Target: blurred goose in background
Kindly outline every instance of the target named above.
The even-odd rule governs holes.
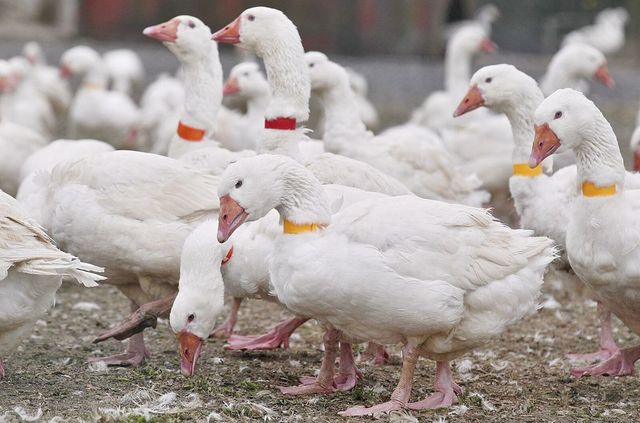
[[[222,95],[222,68],[219,60],[217,44],[211,41],[211,31],[203,22],[193,16],[181,15],[164,23],[149,27],[142,31],[145,35],[160,41],[179,59],[182,65],[182,78],[185,90],[184,102],[177,128],[169,147],[169,156],[178,159],[215,175],[220,174],[230,162],[255,154],[252,150],[231,151],[223,147],[213,138],[217,125],[218,113],[221,107]]]
[[[120,92],[129,96],[133,96],[135,92],[141,89],[144,83],[145,77],[145,72],[144,67],[137,53],[130,49],[118,49],[109,51],[103,54],[103,62],[109,77],[112,90]]]
[[[142,121],[139,109],[129,96],[120,92],[108,90],[109,75],[103,60],[95,50],[86,46],[77,46],[65,51],[60,60],[60,72],[62,76],[67,77],[74,75],[82,77],[83,81],[76,93],[72,103],[69,115],[69,137],[74,138],[87,138],[103,140],[118,149],[145,149],[137,143]]]
[[[535,311],[545,268],[555,257],[551,239],[532,237],[529,231],[513,230],[499,223],[485,210],[408,196],[363,200],[333,215],[321,185],[311,172],[289,157],[265,154],[230,164],[221,177],[218,193],[221,204],[217,239],[223,243],[243,222],[259,219],[275,208],[285,223],[285,231],[276,241],[270,265],[271,281],[280,300],[292,311],[318,319],[325,327],[323,364],[317,377],[297,387],[281,388],[282,393],[293,395],[336,392],[340,388],[339,379],[334,379],[334,366],[338,343],[348,345],[341,353],[340,369],[353,368],[350,343],[374,340],[380,343],[403,343],[403,365],[400,380],[389,401],[369,408],[354,407],[342,412],[343,416],[371,415],[405,408],[419,409],[451,406],[463,389],[453,381],[449,361],[499,335],[510,324]],[[409,404],[415,366],[420,355],[437,361],[434,394],[424,400]],[[256,21],[263,17],[261,10],[249,9],[242,14],[242,26],[247,17],[256,14]],[[293,233],[286,230],[286,224],[305,229]]]
[[[488,192],[478,190],[481,183],[475,176],[464,174],[457,170],[455,161],[444,147],[440,139],[433,133],[423,128],[412,137],[399,137],[387,132],[375,136],[367,130],[360,119],[355,97],[350,88],[348,75],[344,68],[328,59],[322,52],[307,52],[305,56],[309,68],[312,90],[317,93],[324,108],[325,124],[323,140],[327,151],[343,155],[366,162],[403,182],[412,192],[424,198],[436,199],[479,206],[489,201]]]
[[[264,127],[264,118],[266,109],[271,99],[269,84],[260,69],[259,65],[254,62],[242,62],[231,69],[229,76],[223,87],[223,93],[225,97],[232,96],[242,98],[246,103],[246,113],[244,114],[221,107],[215,136],[224,146],[234,151],[246,149],[256,150],[257,140],[261,138]]]
[[[349,80],[349,84],[355,96],[356,103],[361,120],[369,130],[374,131],[378,129],[380,124],[378,113],[374,106],[368,98],[369,87],[368,86],[368,82],[365,76],[351,68],[347,67],[346,69]]]
[[[146,88],[141,98],[140,103],[142,118],[142,127],[143,135],[146,139],[144,143],[152,153],[167,155],[171,141],[175,133],[183,107],[185,95],[183,82],[179,79],[166,73],[162,73]]]
[[[530,167],[535,167],[561,147],[569,149],[576,154],[577,172],[577,186],[580,191],[570,214],[566,238],[566,249],[570,264],[576,273],[593,291],[598,299],[632,331],[640,336],[640,275],[638,271],[640,227],[636,218],[640,209],[640,191],[625,189],[625,169],[617,140],[612,127],[597,107],[580,92],[570,89],[560,89],[544,100],[535,111],[535,137],[529,161]],[[635,374],[634,364],[640,357],[640,345],[617,350],[605,361],[590,366],[572,369],[572,374],[577,377],[606,375],[622,376]]]
[[[77,258],[58,249],[52,240],[39,225],[27,214],[16,200],[0,190],[0,379],[5,378],[5,370],[2,361],[30,332],[36,323],[55,303],[55,295],[64,277],[73,279],[87,287],[93,287],[104,278],[96,273],[103,272],[101,268],[82,262]]]
[[[617,53],[623,49],[625,42],[625,26],[629,19],[629,14],[624,7],[618,7],[605,9],[598,13],[593,24],[568,33],[564,38],[562,42],[563,47],[575,43],[582,43],[590,45],[607,55],[613,54]]]
[[[296,27],[283,13],[275,9],[259,7],[247,10],[233,22],[213,35],[213,40],[237,45],[247,48],[263,59],[271,89],[272,99],[265,114],[265,129],[258,143],[258,152],[269,152],[288,155],[305,164],[323,183],[336,184],[392,195],[402,195],[410,192],[401,182],[365,163],[342,156],[329,153],[322,153],[322,143],[312,142],[305,134],[304,128],[297,128],[297,123],[307,121],[309,113],[310,82],[301,39]]]

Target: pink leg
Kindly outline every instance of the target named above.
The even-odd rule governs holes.
[[[6,375],[4,366],[3,365],[2,360],[0,360],[0,379],[3,379],[5,376]]]
[[[334,367],[335,363],[337,346],[339,337],[339,332],[334,329],[329,329],[325,334],[323,339],[325,348],[323,359],[319,373],[314,383],[304,383],[298,386],[292,387],[279,387],[280,391],[286,395],[326,394],[335,392],[334,379]]]
[[[237,320],[238,311],[243,300],[243,298],[236,298],[234,297],[232,301],[230,313],[227,319],[219,326],[213,330],[209,336],[209,338],[227,338],[231,336],[235,327]]]
[[[334,385],[337,391],[348,391],[354,388],[359,378],[362,378],[362,374],[356,367],[353,355],[352,347],[350,343],[340,342],[339,374],[333,378]],[[316,378],[314,377],[304,376],[299,379],[303,385],[310,385],[316,383]]]
[[[598,313],[601,327],[600,328],[600,350],[592,353],[580,354],[567,354],[567,358],[573,362],[578,361],[593,362],[606,360],[616,354],[619,350],[613,337],[611,319],[611,313],[606,306],[599,302],[598,303]]]
[[[306,322],[309,318],[293,317],[282,322],[277,325],[267,334],[259,336],[243,336],[233,335],[229,337],[227,345],[225,345],[225,349],[230,350],[256,350],[275,349],[281,346],[286,350],[289,348],[289,339],[292,333],[300,326]]]
[[[413,347],[406,346],[403,351],[403,364],[400,379],[397,386],[391,396],[390,401],[367,408],[362,406],[356,406],[339,413],[342,416],[350,417],[355,416],[374,415],[399,410],[406,406],[410,396],[415,368],[419,355],[418,349]]]
[[[389,358],[389,354],[385,350],[384,346],[373,342],[369,342],[366,351],[360,356],[359,361],[360,363],[365,362],[373,363],[379,366],[385,364]]]
[[[150,352],[146,349],[144,341],[144,336],[142,332],[131,335],[128,339],[128,345],[126,350],[124,353],[106,357],[89,358],[88,362],[104,362],[109,366],[118,366],[122,367],[133,366],[138,366],[144,363],[145,359],[151,356]],[[139,307],[132,300],[131,305],[132,311],[136,311]]]
[[[436,392],[424,400],[408,404],[408,407],[415,410],[426,409],[433,409],[437,408],[448,407],[457,401],[457,394],[463,394],[463,389],[454,382],[452,373],[448,362],[442,362],[438,361],[436,367],[436,379],[434,389]]]
[[[594,365],[581,368],[576,368],[571,370],[571,374],[576,377],[591,376],[624,376],[633,375],[635,371],[634,363],[640,359],[640,345],[637,346],[620,350],[607,360],[601,363]]]

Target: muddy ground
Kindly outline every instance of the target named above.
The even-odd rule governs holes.
[[[66,284],[60,291],[57,305],[38,325],[32,336],[6,362],[8,377],[0,382],[0,421],[20,421],[21,416],[32,421],[116,421],[135,422],[148,420],[160,422],[203,421],[364,421],[368,419],[340,419],[336,413],[355,404],[369,405],[387,400],[399,377],[400,358],[398,349],[392,349],[392,363],[381,367],[363,364],[364,378],[352,392],[324,396],[293,398],[282,396],[274,386],[295,384],[299,376],[313,373],[320,363],[321,327],[307,322],[294,337],[290,351],[241,353],[224,351],[222,341],[210,341],[204,349],[196,377],[186,378],[180,374],[175,340],[167,322],[161,321],[157,329],[146,330],[147,345],[154,355],[142,368],[104,368],[88,366],[86,358],[119,352],[125,346],[114,340],[94,346],[92,338],[127,313],[129,303],[111,287],[84,289]],[[640,411],[640,377],[574,379],[568,374],[569,366],[563,355],[569,351],[587,352],[595,349],[597,329],[594,303],[562,300],[554,309],[554,304],[512,328],[500,338],[454,362],[457,381],[466,390],[456,406],[448,410],[401,413],[380,417],[384,421],[436,421],[459,422],[512,421],[535,422],[617,421],[624,422],[637,421]],[[238,329],[240,333],[249,334],[264,331],[285,315],[276,306],[253,300],[242,307]],[[422,359],[418,367],[412,399],[419,399],[432,393],[434,363]],[[622,346],[637,343],[638,339],[616,321],[616,336]]]

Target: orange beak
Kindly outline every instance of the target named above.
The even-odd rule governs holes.
[[[546,122],[542,125],[535,125],[535,137],[529,161],[529,167],[534,168],[540,164],[543,160],[554,153],[560,146],[560,140]]]
[[[492,53],[496,51],[497,51],[498,47],[493,41],[488,38],[484,38],[481,42],[479,48],[483,51],[487,53]]]
[[[454,118],[460,116],[478,108],[484,106],[484,100],[481,93],[478,88],[477,85],[473,85],[469,90],[458,106],[454,112],[453,116]]]
[[[177,32],[180,21],[177,19],[173,19],[164,23],[153,26],[148,27],[143,30],[144,35],[162,42],[175,42],[177,39]]]
[[[604,63],[597,69],[593,77],[604,85],[611,89],[615,87],[615,80],[611,76],[609,72],[608,67],[606,63]]]
[[[199,358],[202,346],[202,340],[195,335],[182,329],[177,335],[179,347],[180,361],[180,366],[182,374],[187,377],[192,376],[195,372],[196,365]]]
[[[222,243],[229,239],[229,238],[238,227],[242,225],[248,216],[244,209],[233,199],[228,194],[220,198],[220,205],[219,220],[217,238],[220,243]]]
[[[227,96],[228,95],[237,94],[240,90],[240,88],[238,84],[237,78],[229,78],[224,85],[223,90],[223,95]]]
[[[61,79],[66,79],[70,77],[73,73],[71,69],[66,65],[65,64],[61,64],[59,67],[59,75]]]
[[[240,43],[240,22],[241,18],[239,15],[235,20],[228,25],[223,28],[212,35],[212,40],[223,43],[234,44]]]

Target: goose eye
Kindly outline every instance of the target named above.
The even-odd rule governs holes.
[[[189,21],[188,24],[189,27],[191,28],[195,28],[196,25],[195,24],[193,21]]]
[[[313,68],[315,64],[314,63],[310,63],[309,66],[311,68]]]
[[[192,322],[195,318],[195,314],[191,313],[193,314],[189,314],[187,320],[189,321],[187,322]]]
[[[241,180],[240,180],[236,182],[235,187],[235,188],[239,188],[243,185],[243,181]]]
[[[491,83],[492,81],[492,77],[489,77],[485,79],[486,84],[487,83]]]
[[[554,119],[558,119],[562,117],[562,113],[561,111],[557,111],[554,116]]]
[[[255,20],[255,16],[253,15],[248,15],[247,19],[250,21],[254,21]]]
[[[249,75],[249,72],[245,72],[243,75],[246,77],[250,76]]]

